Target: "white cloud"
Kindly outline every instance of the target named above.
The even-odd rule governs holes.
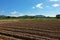
[[[27,16],[34,16],[36,15],[32,13]]]
[[[25,14],[21,13],[17,16],[25,16],[23,15]]]
[[[60,0],[51,0],[49,1],[53,1],[56,2]]]
[[[34,9],[35,9],[35,7],[31,7]]]
[[[17,12],[18,11],[15,11],[11,12],[11,14],[15,15]]]
[[[50,6],[45,6],[48,7]]]
[[[59,7],[60,5],[58,4],[54,4],[51,6],[55,7]]]
[[[27,12],[29,13],[25,15],[31,16],[35,16],[36,14],[31,12]]]
[[[33,9],[38,8],[43,8],[42,5],[42,3],[40,3],[36,4],[33,8],[32,6]]]
[[[16,16],[16,17],[20,16],[24,16],[26,14],[15,11],[12,11],[11,14],[11,16]]]
[[[13,14],[9,16],[15,16],[16,17],[20,16],[24,16],[25,14],[17,12],[13,12],[10,14]],[[18,14],[17,15],[17,13],[18,13]]]
[[[40,3],[36,5],[36,8],[42,8],[42,3]]]

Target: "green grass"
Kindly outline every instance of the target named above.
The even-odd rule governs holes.
[[[54,18],[0,18],[0,20],[60,20],[60,19]]]

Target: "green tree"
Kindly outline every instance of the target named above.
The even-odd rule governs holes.
[[[60,14],[59,14],[55,16],[57,17],[55,18],[60,18]]]

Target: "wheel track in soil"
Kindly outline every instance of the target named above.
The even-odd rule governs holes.
[[[48,22],[47,21],[32,21],[32,20],[29,20],[29,21],[22,21],[21,19],[20,22],[19,21],[12,21],[12,22],[11,21],[9,22],[9,21],[3,21],[3,22],[1,22],[1,24],[0,24],[0,35],[4,35],[2,37],[5,36],[7,40],[9,40],[11,36],[11,40],[16,38],[16,40],[20,40],[21,39],[21,40],[29,40],[30,39],[30,40],[60,40],[60,31],[59,31],[59,27],[60,27],[59,23],[60,23],[60,21],[48,21]],[[50,27],[48,28],[48,26]],[[28,24],[28,23],[30,23]],[[55,24],[57,24],[55,25]],[[33,26],[31,27],[31,26]],[[37,26],[35,27],[35,26]],[[46,26],[44,27],[44,26]],[[48,30],[48,29],[50,29]],[[13,25],[12,25],[13,24]],[[30,26],[29,25],[30,25]],[[34,26],[34,27],[33,27]],[[46,27],[46,28],[45,28]],[[55,29],[56,29],[56,30]],[[6,36],[7,36],[7,37]],[[7,39],[8,38],[8,39]]]
[[[50,33],[49,31],[42,31],[42,30],[37,31],[36,29],[24,29],[24,28],[19,28],[19,29],[18,28],[3,28],[3,27],[0,27],[0,30],[3,30],[2,32],[0,31],[0,34],[2,34],[2,35],[10,36],[10,37],[18,38],[18,39],[25,39],[26,40],[30,39],[30,40],[37,40],[38,39],[38,40],[42,38],[42,39],[46,39],[47,40],[47,39],[51,39],[51,38],[55,40],[55,39],[59,39],[60,37],[57,36],[50,36],[50,35],[48,35]],[[46,34],[46,32],[49,32]],[[18,34],[18,33],[20,33]],[[25,30],[25,31],[24,31]],[[5,32],[4,31],[5,31]],[[11,32],[11,33],[10,33]],[[54,33],[54,32],[53,32]],[[21,33],[21,34],[20,34]],[[16,34],[17,34],[17,35]],[[19,36],[20,35],[20,36]]]

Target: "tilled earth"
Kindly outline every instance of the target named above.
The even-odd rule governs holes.
[[[60,20],[0,20],[0,40],[60,40]]]

